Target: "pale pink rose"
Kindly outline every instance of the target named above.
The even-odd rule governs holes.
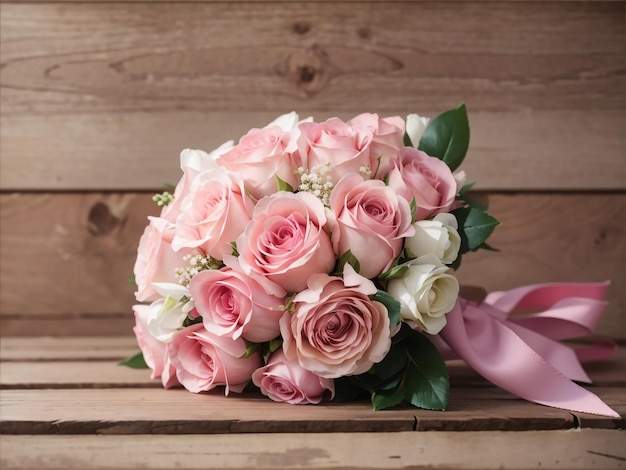
[[[306,287],[307,279],[313,274],[330,272],[335,265],[336,259],[326,226],[327,222],[325,208],[319,199],[307,192],[293,193],[282,191],[259,201],[254,210],[253,216],[244,233],[238,238],[236,243],[239,254],[239,261],[244,272],[249,275],[256,273],[267,278],[289,292],[297,292]]]
[[[152,317],[151,306],[143,304],[133,306],[135,316],[136,324],[133,330],[135,334],[137,342],[143,355],[145,363],[152,370],[151,379],[161,378],[162,383],[165,388],[171,388],[180,385],[176,377],[175,370],[171,363],[169,358],[167,344],[154,337],[151,333],[147,323]]]
[[[232,253],[232,248],[231,244],[244,229],[250,219],[254,205],[252,199],[246,194],[241,176],[220,168],[205,171],[195,177],[188,194],[181,203],[181,212],[176,223],[176,232],[172,242],[173,250],[180,250],[186,248],[200,248],[208,255],[220,261],[224,255]]]
[[[176,283],[175,269],[188,263],[182,258],[192,250],[187,247],[175,252],[172,247],[172,242],[175,232],[175,226],[170,221],[157,217],[148,217],[149,223],[140,239],[136,261],[134,267],[134,275],[137,288],[135,295],[137,300],[141,302],[156,300],[159,296],[152,286],[151,283]]]
[[[453,204],[457,190],[457,183],[450,169],[444,162],[421,151],[406,146],[391,162],[392,168],[388,175],[388,185],[400,195],[410,201],[414,196],[417,207],[417,220],[422,220],[440,212],[447,212]]]
[[[398,197],[394,190],[388,187],[380,180],[364,180],[361,176],[353,174],[343,177],[332,191],[330,198],[330,206],[336,220],[336,226],[333,231],[332,238],[335,251],[338,256],[350,250],[360,263],[360,274],[368,278],[372,278],[389,269],[402,249],[404,237],[412,236],[415,231],[411,224],[411,212],[409,204],[403,197]]]
[[[176,370],[171,361],[169,352],[171,348],[170,348],[169,343],[166,347],[166,352],[163,372],[161,376],[161,380],[164,388],[168,389],[181,386],[176,374]]]
[[[143,355],[144,361],[152,371],[151,379],[160,378],[164,370],[166,344],[160,341],[151,335],[147,323],[151,316],[150,306],[141,304],[139,305],[134,305],[133,308],[135,319],[135,325],[133,329],[139,347]]]
[[[364,373],[375,363],[380,362],[387,354],[391,345],[390,323],[386,306],[376,301],[370,300],[369,296],[377,292],[375,285],[371,281],[356,273],[350,265],[346,264],[342,278],[320,274],[309,278],[308,287],[294,297],[295,312],[286,312],[280,322],[284,353],[289,360],[297,361],[304,368],[322,377],[333,378]]]
[[[202,317],[205,328],[210,332],[220,336],[229,336],[235,340],[241,337],[253,342],[264,342],[274,339],[280,332],[279,321],[284,311],[285,298],[268,294],[260,283],[243,273],[235,271],[228,267],[218,270],[211,270],[203,271],[194,276],[188,286],[196,309]]]
[[[277,177],[296,188],[297,183],[292,162],[292,152],[295,148],[295,143],[292,150],[290,145],[292,135],[290,131],[286,131],[278,126],[274,125],[261,129],[253,129],[240,139],[239,143],[233,148],[220,157],[218,161],[220,165],[229,170],[241,174],[250,193],[258,199],[276,192],[277,188]]]
[[[168,345],[168,351],[171,362],[176,370],[177,379],[187,390],[196,393],[212,390],[218,386],[225,386],[225,394],[228,395],[230,391],[241,393],[251,378],[252,374],[259,366],[261,359],[258,351],[246,358],[242,358],[246,351],[246,346],[242,337],[237,340],[228,337],[215,335],[207,331],[201,323],[197,323],[180,331]]]
[[[298,147],[299,165],[309,172],[315,172],[319,173],[321,169],[327,170],[327,174],[330,178],[331,182],[335,183],[343,176],[350,173],[360,173],[365,174],[366,169],[375,170],[372,165],[377,163],[376,156],[372,156],[370,146],[374,137],[371,129],[356,129],[336,117],[321,123],[311,122],[304,122],[299,125],[301,133],[298,139]]]
[[[389,170],[390,166],[389,162],[391,157],[396,156],[400,149],[404,147],[404,134],[405,124],[404,119],[398,116],[380,118],[377,114],[363,113],[349,120],[347,124],[357,131],[364,131],[372,134],[372,141],[370,145],[372,176],[382,179]]]
[[[184,149],[180,155],[180,164],[183,174],[175,189],[172,202],[163,207],[161,213],[161,217],[174,223],[180,213],[180,206],[182,201],[189,191],[193,179],[200,173],[205,170],[217,168],[216,159],[223,153],[232,147],[232,141],[228,141],[216,149],[209,153],[200,150],[192,149]]]
[[[277,402],[284,402],[292,404],[319,404],[325,396],[331,399],[334,397],[334,380],[320,377],[301,367],[297,361],[290,361],[280,348],[271,355],[266,366],[258,369],[252,375],[253,383],[258,387],[264,395]]]

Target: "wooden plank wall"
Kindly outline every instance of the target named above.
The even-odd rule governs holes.
[[[477,192],[491,201],[492,212],[504,222],[491,240],[502,252],[469,255],[458,274],[462,282],[497,290],[535,282],[612,280],[611,304],[599,332],[626,339],[626,268],[625,7],[624,1],[499,1],[385,1],[233,2],[85,1],[0,2],[1,84],[0,169],[0,332],[4,335],[130,335],[133,286],[126,283],[132,272],[136,246],[149,214],[158,213],[149,195],[179,178],[178,153],[185,147],[210,149],[291,110],[320,119],[334,115],[346,118],[365,111],[389,115],[413,112],[432,116],[465,101],[470,114],[473,142],[464,168],[477,183]]]

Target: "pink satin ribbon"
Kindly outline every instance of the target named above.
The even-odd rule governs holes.
[[[575,350],[558,341],[591,334],[608,303],[604,300],[609,286],[609,282],[586,284],[570,283],[533,285],[489,294],[480,306],[459,298],[453,310],[447,314],[447,325],[434,339],[446,358],[459,357],[490,382],[526,400],[557,408],[619,418],[620,416],[595,395],[572,381],[591,382],[579,361],[609,358],[614,352],[615,346],[606,342]]]

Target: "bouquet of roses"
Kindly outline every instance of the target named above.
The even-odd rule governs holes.
[[[140,242],[134,272],[137,286],[134,330],[142,353],[124,362],[131,366],[148,366],[167,388],[181,385],[195,394],[223,386],[226,392],[241,392],[251,382],[273,401],[293,403],[318,403],[324,399],[349,400],[369,395],[376,410],[406,402],[418,407],[443,410],[448,402],[449,382],[443,355],[457,344],[451,334],[439,339],[451,311],[460,316],[468,304],[459,297],[459,285],[450,270],[459,266],[463,253],[489,247],[485,242],[499,222],[486,212],[486,207],[467,198],[464,172],[455,172],[465,157],[469,142],[469,125],[464,105],[430,120],[414,114],[406,118],[361,114],[346,122],[335,117],[319,123],[291,112],[262,128],[250,130],[237,144],[229,141],[210,153],[186,149],[181,154],[182,176],[173,193],[165,192],[153,198],[162,209],[159,217],[151,217]]]

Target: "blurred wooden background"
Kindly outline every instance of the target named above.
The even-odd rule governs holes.
[[[493,214],[504,222],[490,241],[501,253],[480,252],[466,257],[458,275],[463,283],[483,286],[491,290],[547,281],[612,281],[611,304],[599,332],[626,339],[626,253],[625,8],[624,1],[497,1],[331,1],[288,2],[278,1],[116,2],[3,1],[0,5],[1,87],[0,192],[0,330],[3,335],[131,335],[133,286],[126,282],[132,275],[136,247],[148,215],[159,212],[150,195],[179,179],[178,153],[185,147],[210,149],[291,110],[320,119],[335,115],[346,118],[362,112],[404,115],[411,112],[433,116],[465,101],[469,112],[472,135],[469,155],[464,167],[479,192],[490,199]]]

